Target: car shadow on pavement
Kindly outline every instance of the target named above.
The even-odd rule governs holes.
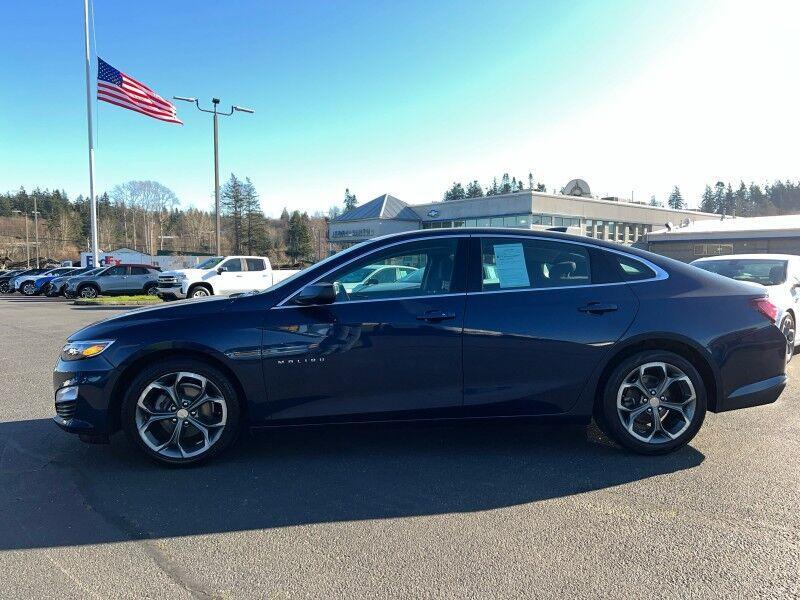
[[[89,446],[60,431],[47,419],[0,423],[0,550],[80,545],[274,528],[305,524],[417,516],[489,510],[597,490],[697,467],[705,456],[689,446],[667,456],[643,457],[612,447],[594,428],[554,426],[517,422],[375,425],[253,431],[246,434],[236,448],[208,465],[184,469],[164,469],[147,460],[119,434],[109,446]]]

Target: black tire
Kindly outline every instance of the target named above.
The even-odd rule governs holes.
[[[81,298],[85,298],[89,299],[98,297],[100,294],[100,290],[96,285],[92,284],[86,284],[81,286],[77,289],[76,296]]]
[[[188,290],[187,297],[191,298],[206,297],[213,295],[213,292],[205,285],[196,285]]]
[[[0,283],[0,293],[6,294],[10,293],[10,287],[8,282],[2,282],[4,283]]]
[[[796,324],[793,316],[791,313],[787,313],[784,317],[781,322],[780,328],[786,337],[787,341],[786,362],[789,363],[793,357],[795,348],[794,347],[796,332]]]
[[[158,296],[157,288],[157,284],[153,283],[145,285],[144,290],[143,290],[145,295],[154,296]]]
[[[237,439],[241,429],[241,404],[233,384],[220,370],[199,360],[175,358],[157,362],[141,371],[135,378],[129,387],[121,407],[121,424],[129,440],[151,459],[160,464],[175,467],[182,467],[199,464],[210,460],[232,446]],[[150,448],[139,434],[136,421],[136,410],[139,397],[149,384],[166,375],[179,372],[199,374],[208,379],[223,395],[227,409],[227,419],[222,432],[217,440],[202,454],[188,458],[173,458],[162,455]]]
[[[701,376],[695,367],[688,361],[679,355],[666,351],[645,351],[629,357],[616,366],[607,381],[595,406],[595,420],[599,428],[609,437],[625,448],[641,454],[650,455],[665,454],[673,451],[685,445],[694,438],[702,425],[707,409],[707,392]],[[621,390],[629,375],[644,364],[663,363],[682,371],[689,379],[694,390],[694,405],[690,421],[675,416],[678,426],[688,422],[688,426],[672,439],[658,443],[641,441],[623,425],[623,418],[617,408],[618,396],[622,394]],[[645,419],[650,419],[654,428],[652,411],[657,409],[648,407]],[[664,415],[665,423],[670,412]]]

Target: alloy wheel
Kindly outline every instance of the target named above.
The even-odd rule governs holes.
[[[197,457],[207,452],[220,438],[227,423],[228,410],[227,403],[219,387],[206,377],[192,372],[181,371],[160,376],[144,388],[137,401],[135,412],[135,419],[138,435],[147,447],[159,455],[169,459],[187,459]]]
[[[208,291],[204,288],[203,287],[199,287],[192,291],[192,297],[205,297],[209,296],[209,295]]]
[[[90,285],[86,287],[82,288],[79,295],[83,298],[96,298],[98,294],[96,289]]]
[[[786,357],[787,362],[790,361],[794,353],[796,334],[796,327],[793,318],[788,314],[783,320],[781,324],[781,330],[787,340]]]
[[[21,290],[23,294],[27,296],[31,296],[35,294],[35,285],[32,283],[28,282],[23,286]]]
[[[636,440],[650,444],[661,444],[675,440],[689,428],[694,417],[697,399],[696,392],[691,380],[682,370],[666,362],[649,362],[641,365],[632,370],[624,379],[618,390],[616,403],[618,416],[625,430]]]

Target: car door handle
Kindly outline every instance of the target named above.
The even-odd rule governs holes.
[[[439,322],[441,321],[455,319],[456,316],[455,313],[449,313],[441,311],[428,311],[423,314],[416,317],[419,320],[423,320],[429,322]]]
[[[613,312],[618,310],[618,306],[616,304],[595,302],[591,302],[586,305],[579,308],[578,309],[580,312],[597,315],[609,312]]]

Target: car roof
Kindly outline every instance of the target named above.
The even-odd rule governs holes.
[[[799,257],[795,255],[781,254],[752,254],[736,254],[705,257],[695,260],[694,263],[701,262],[706,262],[718,260],[737,260],[741,259],[748,260],[756,260],[760,259],[767,260],[797,260]]]

